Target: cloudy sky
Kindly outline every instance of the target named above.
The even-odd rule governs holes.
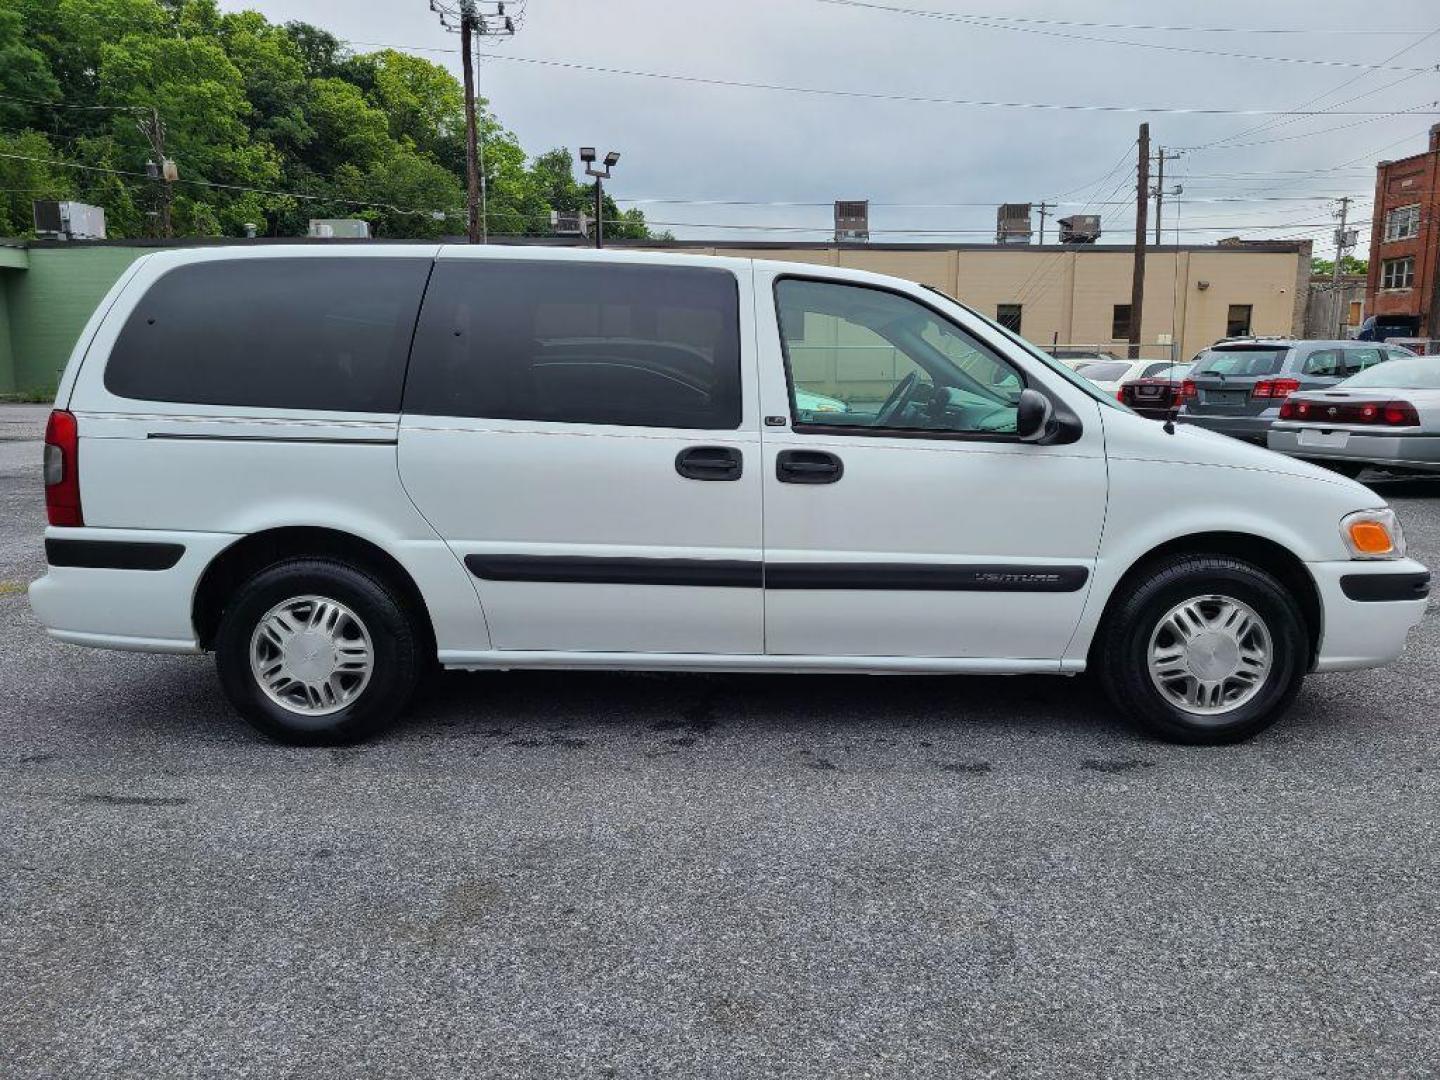
[[[1207,4],[1127,0],[526,0],[518,35],[483,51],[481,91],[529,152],[588,144],[624,155],[607,190],[683,238],[826,239],[835,198],[869,198],[873,241],[992,240],[997,202],[1051,200],[1066,213],[1100,212],[1107,240],[1125,242],[1134,230],[1134,146],[1138,123],[1149,120],[1153,147],[1190,148],[1167,168],[1166,187],[1183,184],[1185,194],[1165,204],[1166,241],[1205,242],[1236,233],[1254,238],[1307,237],[1328,248],[1335,197],[1348,194],[1366,247],[1374,161],[1424,150],[1428,125],[1440,120],[1440,14],[1431,0],[1392,0],[1361,25],[1359,8],[1332,0],[1216,0]],[[460,71],[456,52],[457,40],[443,32],[423,0],[221,0],[227,9],[254,8],[276,21],[304,19],[363,50],[386,45],[418,52]],[[1157,109],[1324,110],[1310,117],[1002,108],[955,104],[959,100]],[[713,80],[857,92],[849,97],[717,84]]]

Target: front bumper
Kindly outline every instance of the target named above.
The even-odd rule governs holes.
[[[1387,434],[1360,432],[1348,432],[1343,446],[1303,445],[1300,440],[1303,432],[1318,430],[1314,428],[1285,427],[1277,425],[1269,430],[1267,445],[1271,450],[1291,456],[1313,460],[1333,460],[1440,472],[1440,436]]]
[[[1354,561],[1307,563],[1319,592],[1322,611],[1322,629],[1315,672],[1338,671],[1382,666],[1396,659],[1405,648],[1409,631],[1422,621],[1428,604],[1428,570],[1417,561],[1407,559],[1392,561]],[[1425,583],[1423,594],[1419,583],[1422,576]]]
[[[195,590],[204,571],[214,557],[240,537],[230,534],[91,528],[50,528],[45,532],[51,565],[45,575],[31,584],[28,599],[37,618],[53,638],[73,644],[134,651],[192,653],[200,651],[192,619]],[[56,560],[73,565],[56,565]]]

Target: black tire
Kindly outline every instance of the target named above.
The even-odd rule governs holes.
[[[1246,741],[1281,718],[1293,702],[1308,668],[1309,644],[1303,614],[1286,589],[1268,572],[1238,559],[1222,556],[1183,556],[1170,563],[1149,564],[1123,581],[1091,653],[1103,688],[1112,702],[1144,731],[1166,741],[1196,745],[1218,745]],[[1268,631],[1272,655],[1269,668],[1250,698],[1219,714],[1204,715],[1176,707],[1151,678],[1149,663],[1152,638],[1169,612],[1189,599],[1214,596],[1229,598],[1249,607]]]
[[[215,640],[217,670],[225,693],[238,712],[258,731],[279,742],[300,745],[337,745],[361,741],[391,724],[404,712],[424,668],[424,633],[404,601],[379,579],[350,564],[321,558],[296,558],[262,569],[239,587],[224,613]],[[348,606],[369,637],[371,671],[352,700],[324,715],[311,715],[276,702],[262,687],[251,667],[252,639],[266,614],[287,601],[314,595]]]
[[[1315,463],[1325,468],[1352,479],[1357,478],[1370,467],[1367,463],[1359,462],[1354,462],[1331,459],[1315,459]]]

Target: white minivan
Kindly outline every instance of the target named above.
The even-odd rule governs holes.
[[[1292,703],[1305,673],[1377,666],[1396,658],[1425,609],[1430,575],[1409,558],[1396,517],[1371,490],[1334,473],[1199,429],[1145,421],[1022,340],[945,295],[905,280],[824,266],[654,253],[425,245],[302,245],[170,250],[140,258],[103,299],[68,360],[45,441],[48,573],[30,587],[31,606],[52,637],[75,644],[175,654],[214,650],[226,695],[257,728],[286,742],[354,741],[397,719],[427,667],[823,672],[1096,674],[1116,706],[1156,736],[1191,743],[1236,742],[1271,724]]]

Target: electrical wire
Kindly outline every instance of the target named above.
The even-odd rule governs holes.
[[[829,5],[863,9],[956,23],[977,28],[1005,30],[1096,44],[1107,44],[1185,54],[1250,61],[1356,69],[1420,72],[1430,71],[1434,68],[1404,67],[1345,60],[1260,55],[1103,37],[988,19],[981,17],[886,5],[863,0],[816,0]]]

